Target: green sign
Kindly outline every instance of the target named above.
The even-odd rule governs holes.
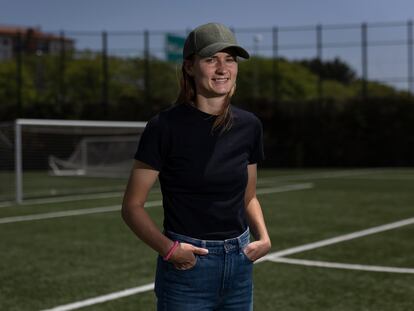
[[[182,53],[185,41],[185,38],[183,37],[171,34],[167,34],[166,37],[166,45],[165,49],[166,55],[167,60],[173,62],[181,62],[182,60]]]

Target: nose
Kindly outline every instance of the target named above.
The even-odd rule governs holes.
[[[226,65],[226,62],[222,60],[218,60],[217,63],[216,72],[218,73],[222,73],[220,74],[226,73],[228,69]]]

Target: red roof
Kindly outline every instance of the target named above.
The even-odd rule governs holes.
[[[62,40],[61,39],[60,35],[57,35],[49,33],[45,33],[41,31],[39,27],[34,28],[32,27],[7,26],[4,26],[0,25],[0,36],[15,36],[19,33],[23,34],[22,35],[26,34],[30,32],[32,37],[35,38],[50,41]],[[65,37],[64,40],[72,42],[74,40]]]

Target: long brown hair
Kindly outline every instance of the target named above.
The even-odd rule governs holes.
[[[180,86],[180,90],[175,104],[179,104],[186,103],[195,106],[196,96],[196,86],[195,81],[193,77],[189,75],[185,69],[185,61],[192,61],[193,56],[188,59],[183,61],[181,68]],[[220,134],[231,129],[233,122],[233,118],[230,105],[232,97],[235,91],[235,84],[230,92],[226,95],[224,104],[222,109],[216,119],[214,123],[212,128],[212,132],[221,127],[222,127]]]

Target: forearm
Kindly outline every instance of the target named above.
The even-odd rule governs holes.
[[[268,233],[264,219],[264,218],[260,204],[257,198],[253,197],[249,202],[246,207],[246,214],[250,229],[255,239],[265,241],[270,243],[270,239]]]
[[[173,242],[163,234],[161,232],[145,210],[143,206],[133,206],[124,205],[122,208],[122,217],[126,223],[139,239],[140,239],[152,248],[162,256],[165,256],[173,244]]]

